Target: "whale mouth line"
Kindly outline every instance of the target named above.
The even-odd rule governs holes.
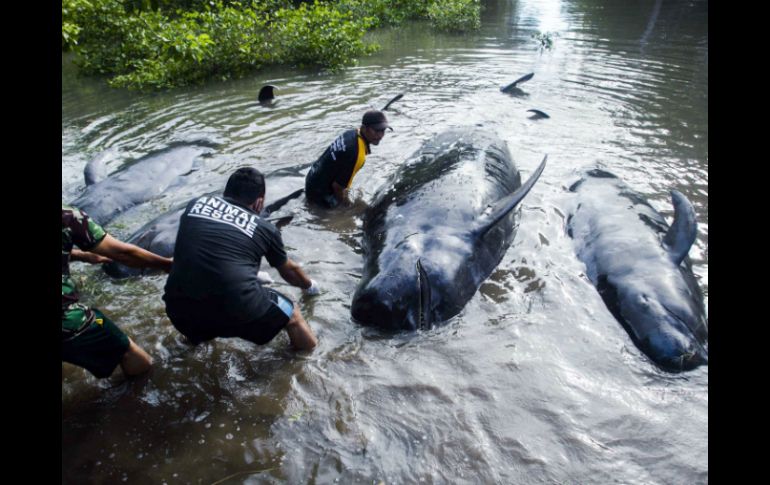
[[[667,313],[678,321],[694,335],[697,335],[696,329],[694,329],[689,325],[685,319],[681,317],[678,313],[672,310],[665,304],[661,303],[661,306],[665,309]],[[694,341],[702,351],[706,352],[704,347],[696,338]]]
[[[684,319],[678,315],[675,311],[671,310],[667,305],[661,302],[661,306],[665,309],[667,313],[678,321],[682,323],[685,327],[689,328],[686,323]]]
[[[419,258],[416,263],[418,295],[418,327],[423,330],[432,328],[433,324],[430,311],[431,305],[431,291],[428,276]]]
[[[685,370],[689,368],[688,363],[693,362],[707,361],[708,352],[703,344],[698,339],[696,336],[696,332],[689,326],[685,320],[667,306],[661,303],[662,306],[670,316],[678,321],[694,335],[691,341],[693,345],[689,351],[685,352],[678,357],[679,365],[680,370]]]

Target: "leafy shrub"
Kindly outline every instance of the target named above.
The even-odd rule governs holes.
[[[364,43],[363,37],[367,30],[381,24],[397,24],[407,19],[428,18],[439,28],[450,30],[465,30],[479,27],[479,0],[342,0],[338,2],[298,2],[290,0],[112,0],[62,0],[62,48],[75,52],[77,65],[87,74],[102,74],[112,76],[108,81],[111,86],[144,89],[160,89],[200,82],[210,78],[224,79],[244,74],[269,64],[286,64],[334,69],[353,64],[361,56],[373,52],[377,46]]]
[[[294,9],[281,9],[275,14],[271,28],[271,38],[282,62],[304,66],[316,65],[337,68],[354,63],[358,57],[374,50],[374,46],[366,46],[361,39],[374,20],[370,17],[362,17],[354,20],[351,12],[342,12],[327,4],[315,2],[310,8],[305,3]]]
[[[363,17],[368,16],[373,18],[372,27],[377,27],[385,25],[398,25],[407,20],[427,19],[428,6],[435,0],[342,0],[336,4],[338,9],[351,12],[356,17]]]
[[[428,16],[433,26],[439,30],[456,31],[460,32],[474,30],[480,28],[480,7],[479,0],[437,0],[428,7]]]

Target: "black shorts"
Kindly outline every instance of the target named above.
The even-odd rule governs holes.
[[[329,194],[325,195],[319,194],[312,192],[306,192],[307,199],[314,203],[323,207],[330,208],[335,208],[339,205],[339,201],[337,199],[334,194]]]
[[[217,338],[229,338],[238,337],[260,345],[270,342],[286,325],[289,321],[293,312],[294,305],[289,298],[277,291],[265,288],[271,303],[270,307],[265,314],[253,320],[244,323],[234,324],[222,320],[218,317],[213,315],[203,315],[199,313],[195,316],[187,315],[174,311],[167,306],[166,311],[174,327],[184,335],[194,345]]]
[[[116,366],[120,363],[130,344],[128,337],[100,311],[92,308],[94,319],[76,332],[68,332],[62,331],[62,346],[61,350],[62,360],[84,368],[98,378],[110,377]]]

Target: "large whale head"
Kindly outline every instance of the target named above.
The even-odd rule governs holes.
[[[484,275],[479,274],[479,266],[471,234],[457,231],[444,231],[439,234],[414,234],[405,236],[399,247],[388,253],[375,275],[361,284],[354,295],[351,313],[356,320],[362,323],[388,329],[429,329],[436,323],[445,321],[459,313],[475,292]]]
[[[672,267],[668,271],[659,269],[647,276],[636,273],[636,281],[627,281],[631,278],[623,276],[609,277],[603,274],[598,277],[597,289],[611,312],[626,329],[639,348],[662,368],[670,372],[679,372],[693,369],[708,362],[707,336],[707,321],[704,307],[697,284],[687,261],[681,271]]]

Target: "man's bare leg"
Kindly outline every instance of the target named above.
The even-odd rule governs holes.
[[[310,350],[317,346],[318,341],[312,330],[307,323],[299,311],[299,310],[295,303],[291,318],[285,327],[292,345],[295,350],[305,351]]]
[[[123,356],[120,365],[125,375],[130,376],[134,376],[142,374],[148,371],[152,365],[152,358],[132,340],[129,337],[129,348]]]

